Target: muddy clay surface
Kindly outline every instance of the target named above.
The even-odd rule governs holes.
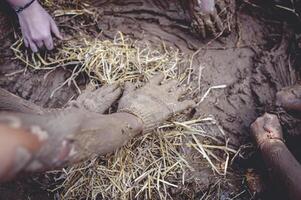
[[[115,34],[117,30],[121,31],[132,38],[156,43],[164,41],[166,45],[173,46],[190,55],[199,49],[194,65],[194,74],[191,78],[197,86],[200,67],[200,64],[205,67],[202,72],[202,78],[200,84],[201,97],[211,86],[227,85],[227,89],[219,89],[213,90],[205,101],[198,106],[196,116],[203,116],[213,115],[219,122],[230,139],[232,145],[238,147],[251,142],[249,135],[249,125],[260,115],[266,111],[276,112],[274,104],[275,93],[283,87],[295,84],[299,78],[295,68],[298,64],[295,60],[296,56],[293,52],[295,44],[295,33],[291,26],[278,19],[274,15],[263,9],[256,9],[245,4],[238,3],[231,9],[236,12],[231,21],[231,33],[214,41],[210,39],[203,40],[197,35],[191,33],[189,23],[189,14],[176,2],[159,4],[149,0],[127,0],[114,3],[104,1],[96,1],[102,16],[102,21],[97,22],[104,35],[109,38]],[[52,71],[33,71],[19,72],[23,67],[13,60],[13,54],[9,47],[14,41],[11,22],[8,18],[7,12],[2,11],[0,23],[0,61],[1,65],[0,72],[0,86],[24,98],[44,107],[62,107],[73,97],[77,95],[75,89],[71,87],[64,87],[56,92],[54,96],[50,98],[52,91],[62,84],[69,74],[69,70],[59,69]],[[10,183],[0,187],[0,199],[54,199],[53,195],[46,192],[45,189],[49,183],[42,183],[33,178],[28,178],[19,182]],[[279,113],[286,131],[292,134],[301,129],[298,128],[299,121],[286,114]],[[252,162],[253,156],[246,161],[240,158],[237,162],[241,172],[249,168],[253,168],[256,163]],[[235,187],[240,188],[244,187],[240,181]]]

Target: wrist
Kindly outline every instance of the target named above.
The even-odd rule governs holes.
[[[143,122],[140,118],[133,114],[125,112],[121,112],[117,113],[123,118],[128,120],[127,121],[129,124],[129,128],[130,128],[136,132],[140,132],[139,133],[143,132]]]
[[[266,141],[261,143],[259,146],[260,151],[267,153],[271,152],[276,151],[280,148],[279,147],[284,145],[285,146],[284,140],[282,139],[280,139],[276,138],[278,139],[272,139],[266,140]]]
[[[39,2],[36,0],[10,0],[12,1],[8,1],[11,6],[15,11],[17,14],[21,13],[26,10],[31,10],[35,7],[40,6]]]

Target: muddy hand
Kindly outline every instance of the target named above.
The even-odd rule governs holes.
[[[256,142],[260,149],[266,143],[275,140],[283,140],[283,135],[281,126],[278,117],[274,115],[266,113],[263,116],[258,118],[251,126],[251,135]]]
[[[276,105],[280,106],[289,111],[301,111],[301,85],[295,85],[295,86],[284,88],[276,94]]]
[[[91,112],[103,113],[110,108],[113,103],[120,97],[121,93],[121,89],[119,88],[118,84],[114,84],[110,85],[106,85],[100,88],[93,91],[92,89],[88,89],[81,94],[77,99],[76,101],[71,102],[71,106],[75,106],[76,107],[85,109]]]
[[[190,5],[190,13],[192,21],[192,30],[201,35],[202,38],[205,38],[209,36],[217,36],[223,29],[223,24],[221,19],[218,13],[217,12],[215,5],[215,0],[190,0],[189,7]],[[225,6],[216,1],[218,7],[220,5]],[[223,10],[222,8],[219,10]]]
[[[177,87],[178,82],[175,80],[171,80],[165,84],[161,84],[164,78],[163,73],[155,77],[149,81],[146,85],[136,90],[132,84],[128,83],[126,85],[124,93],[119,103],[118,112],[127,112],[135,115],[140,118],[143,122],[143,132],[148,132],[159,126],[163,122],[173,115],[195,106],[195,102],[191,100],[180,102],[179,99],[185,92],[185,88],[181,87]]]

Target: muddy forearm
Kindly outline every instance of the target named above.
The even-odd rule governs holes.
[[[8,111],[25,113],[40,114],[41,114],[47,110],[43,108],[21,98],[11,93],[6,90],[0,88],[0,111]]]
[[[290,199],[295,199],[293,200],[301,199],[301,166],[291,153],[283,142],[279,141],[273,141],[275,142],[265,144],[262,148],[262,154],[265,162],[267,166],[271,173],[273,180],[276,180],[283,187],[285,187],[285,189],[290,196]]]
[[[13,140],[14,145],[10,145],[2,146],[2,152],[8,152],[7,155],[11,157],[10,162],[2,166],[11,166],[7,172],[2,172],[2,174],[15,174],[22,171],[27,172],[33,172],[46,170],[52,168],[57,168],[67,164],[79,161],[93,155],[103,155],[107,153],[112,152],[126,143],[130,139],[142,131],[142,125],[140,120],[133,115],[125,113],[118,113],[110,115],[104,115],[88,112],[84,110],[71,108],[67,110],[60,110],[47,113],[40,115],[36,114],[12,113],[0,113],[0,124],[14,130],[18,135],[8,142],[2,134],[2,142],[10,144]],[[30,146],[23,145],[23,141],[32,137],[37,138],[39,149],[34,151]],[[5,158],[5,154],[0,157],[0,163],[8,162]],[[6,178],[0,176],[0,181]],[[21,157],[25,159],[14,159]],[[23,134],[27,134],[26,138]]]
[[[103,155],[113,152],[127,143],[131,139],[135,136],[142,132],[142,121],[135,116],[131,114],[125,113],[115,113],[108,115],[101,115],[95,114],[85,119],[82,124],[79,134],[76,134],[74,142],[74,150],[75,154],[68,159],[72,162],[76,162],[80,160],[84,159],[93,155]]]

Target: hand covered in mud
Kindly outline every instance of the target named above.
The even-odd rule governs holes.
[[[21,28],[22,33],[25,46],[30,48],[33,52],[37,52],[39,48],[45,47],[49,50],[53,50],[53,43],[52,32],[57,38],[62,39],[62,37],[57,26],[55,22],[52,18],[42,7],[36,0],[34,3],[24,10],[18,13],[18,17]]]
[[[276,105],[279,106],[280,106],[289,111],[301,111],[301,85],[299,84],[298,84],[291,87],[284,88],[277,92],[276,97]]]
[[[251,126],[251,134],[253,138],[256,142],[260,149],[261,147],[262,149],[262,145],[267,142],[271,141],[271,139],[282,140],[283,140],[283,135],[281,126],[278,118],[276,115],[265,113],[263,116],[258,118]]]
[[[224,0],[218,0],[216,3],[215,0],[190,0],[189,4],[191,20],[192,20],[192,30],[201,35],[202,38],[205,38],[209,36],[216,36],[221,32],[223,31],[223,23],[220,16],[216,8],[217,7],[219,11],[221,11],[225,10],[225,4]]]
[[[164,78],[163,73],[155,77],[149,81],[146,85],[136,90],[133,84],[128,83],[126,84],[124,93],[122,97],[119,102],[118,112],[127,112],[135,115],[140,118],[143,122],[143,132],[148,132],[159,126],[163,122],[173,115],[195,106],[195,102],[191,100],[187,100],[182,102],[179,101],[179,98],[185,93],[185,89],[181,87],[177,87],[177,80],[171,80],[165,84],[161,84]]]
[[[113,84],[111,85],[105,85],[100,88],[93,91],[92,89],[87,89],[78,97],[76,101],[71,102],[71,106],[73,106],[85,109],[91,112],[103,113],[119,98],[121,94],[121,90],[118,85],[119,84]]]

